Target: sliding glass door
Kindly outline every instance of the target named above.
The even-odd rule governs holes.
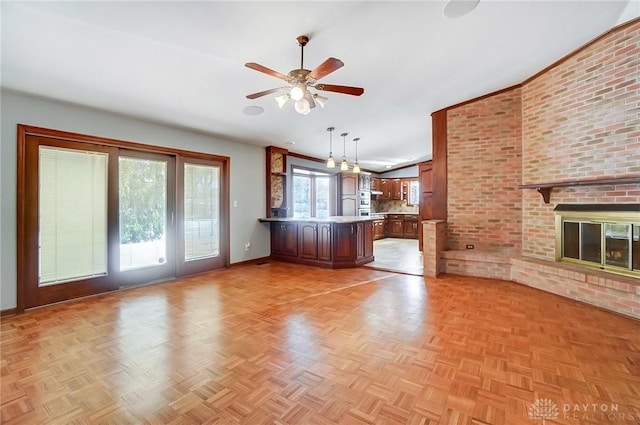
[[[47,130],[34,128],[36,135],[24,130],[30,127],[19,126],[18,215],[18,310],[104,292],[128,286],[156,282],[229,265],[228,192],[228,158],[158,148],[159,152],[152,152],[135,144]]]
[[[179,221],[179,231],[184,242],[179,247],[178,257],[180,274],[190,274],[224,266],[221,243],[223,231],[222,227],[223,223],[221,214],[222,194],[222,164],[217,161],[202,160],[191,158],[187,158],[180,162],[182,188],[178,192],[178,200],[182,214]]]
[[[146,283],[175,277],[175,173],[174,158],[170,156],[130,151],[120,151],[118,159],[118,256],[119,270],[121,286]]]

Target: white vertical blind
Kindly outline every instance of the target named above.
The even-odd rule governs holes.
[[[184,224],[185,261],[188,261],[219,256],[219,226],[220,172],[220,168],[216,166],[186,163],[184,169],[184,209],[185,213]]]
[[[107,274],[107,154],[41,146],[39,150],[39,250],[40,262],[39,285],[42,286],[94,276],[101,276]]]

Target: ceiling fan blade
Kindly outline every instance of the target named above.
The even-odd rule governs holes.
[[[361,95],[365,92],[363,88],[348,86],[337,85],[325,84],[317,84],[313,87],[318,90],[335,92],[357,96]]]
[[[311,71],[309,75],[312,79],[318,80],[340,68],[345,65],[342,61],[336,58],[330,57],[321,64]]]
[[[245,66],[249,68],[266,74],[280,79],[285,80],[287,79],[287,76],[278,72],[253,62],[248,62],[250,63],[245,63]]]
[[[280,88],[276,88],[263,91],[247,95],[246,98],[251,99],[255,99],[269,94],[276,93],[285,89],[289,87],[278,87]]]

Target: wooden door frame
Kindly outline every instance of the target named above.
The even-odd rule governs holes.
[[[62,142],[78,142],[100,146],[110,152],[109,171],[112,173],[113,161],[117,161],[117,155],[118,149],[124,149],[175,156],[177,164],[181,158],[201,159],[208,161],[215,161],[221,163],[221,203],[220,207],[221,223],[221,232],[220,237],[221,243],[220,254],[222,258],[223,267],[229,267],[230,261],[230,211],[229,207],[230,185],[230,158],[223,156],[170,148],[70,132],[22,124],[17,124],[17,247],[17,295],[16,312],[22,312],[27,308],[26,299],[27,279],[33,279],[33,274],[38,272],[29,268],[29,256],[38,256],[37,243],[33,245],[33,238],[38,238],[38,231],[28,224],[28,214],[33,214],[28,205],[38,200],[28,198],[27,176],[35,171],[26,166],[34,162],[34,157],[27,158],[27,140],[30,136],[56,140]],[[113,194],[109,191],[109,200],[108,219],[112,220],[117,211],[113,211]],[[109,229],[108,233],[109,243],[113,243],[114,233],[117,229]],[[110,257],[109,266],[113,263],[114,259]],[[89,294],[79,294],[83,296]]]

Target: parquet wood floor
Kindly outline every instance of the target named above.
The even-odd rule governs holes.
[[[545,424],[640,424],[640,322],[509,282],[453,276],[431,279],[366,269],[330,270],[273,262],[268,264],[240,266],[184,279],[42,308],[1,320],[1,424],[120,424],[177,425],[189,424],[420,425],[524,425]],[[549,400],[559,410],[529,410],[542,399]]]

